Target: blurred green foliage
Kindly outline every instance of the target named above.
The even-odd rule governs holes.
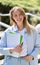
[[[0,4],[1,3],[5,5],[13,6],[17,5],[22,7],[24,8],[28,8],[31,7],[29,8],[35,7],[33,8],[38,7],[40,7],[40,0],[0,0]]]
[[[12,7],[17,6],[22,6],[20,7],[24,8],[25,12],[29,12],[36,15],[40,16],[40,0],[0,0],[0,12],[3,13],[9,13],[9,11]],[[29,15],[28,18],[29,23],[35,26],[36,24],[40,23],[40,20],[36,20],[32,18],[32,20],[30,20],[31,18]],[[2,17],[2,21],[8,24],[9,24],[9,17]],[[32,21],[33,21],[33,22],[32,23]]]

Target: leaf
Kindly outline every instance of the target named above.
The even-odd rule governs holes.
[[[23,36],[21,34],[20,39],[20,45],[22,45]]]
[[[15,32],[8,32],[11,34],[15,34]]]

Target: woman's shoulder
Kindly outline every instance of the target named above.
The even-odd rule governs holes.
[[[36,28],[35,27],[31,25],[31,31],[35,34],[38,32]]]
[[[34,27],[38,30],[38,33],[40,33],[40,24],[38,24]]]
[[[15,26],[14,28],[14,26],[11,26],[4,31],[6,33],[12,31],[14,31]]]

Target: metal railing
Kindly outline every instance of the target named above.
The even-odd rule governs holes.
[[[35,15],[30,13],[26,13],[24,14],[32,16],[38,19],[40,19],[40,16]],[[4,14],[0,13],[0,16],[10,16],[10,14]]]
[[[40,19],[40,17],[36,15],[30,13],[26,13],[24,14],[29,15],[38,19]],[[7,28],[11,26],[2,22],[1,21],[0,19],[0,26],[3,26]],[[10,16],[10,14],[4,14],[0,13],[0,17],[3,16]]]
[[[2,22],[0,22],[0,25],[6,27],[7,28],[11,26]]]

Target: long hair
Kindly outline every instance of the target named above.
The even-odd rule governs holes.
[[[25,14],[25,10],[24,12],[23,8],[16,6],[12,8],[9,13],[10,15],[10,24],[16,26],[17,25],[14,19],[13,18],[13,13],[15,10],[19,10],[17,11],[22,12],[20,13],[24,16],[23,25],[26,29],[29,34],[30,34],[31,30],[31,25],[28,23],[27,18]]]

